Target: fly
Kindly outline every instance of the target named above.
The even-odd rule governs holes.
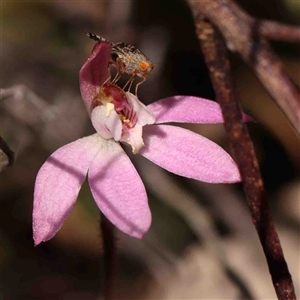
[[[136,96],[139,85],[146,81],[147,78],[151,73],[155,65],[138,49],[131,45],[122,42],[116,43],[111,42],[100,36],[87,32],[86,31],[86,35],[90,38],[98,42],[107,42],[111,44],[112,48],[111,56],[112,62],[109,64],[115,67],[117,71],[116,75],[112,81],[113,84],[117,83],[118,81],[125,72],[131,76],[123,88],[124,89],[129,85],[128,91],[130,89],[134,80],[137,76],[143,79],[136,86],[135,92]]]

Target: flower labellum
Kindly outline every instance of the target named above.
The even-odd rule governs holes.
[[[105,84],[100,89],[92,103],[92,107],[91,120],[96,130],[103,138],[108,139],[112,138],[116,141],[121,141],[130,145],[134,154],[138,153],[140,149],[144,146],[142,135],[142,127],[149,124],[152,124],[156,121],[154,117],[144,104],[143,104],[134,96],[128,92],[126,93],[121,89],[115,85],[109,84]]]
[[[151,226],[151,214],[148,204],[145,188],[135,168],[119,143],[129,145],[134,153],[138,153],[163,168],[178,175],[211,183],[232,183],[240,181],[240,175],[236,165],[228,153],[215,143],[202,136],[183,128],[165,124],[170,122],[187,123],[222,123],[223,119],[219,105],[213,101],[191,96],[175,96],[159,100],[147,106],[140,102],[136,96],[119,88],[115,85],[107,83],[108,75],[108,67],[111,50],[111,45],[106,42],[99,42],[95,46],[90,56],[80,71],[80,89],[96,133],[73,142],[58,149],[48,158],[39,171],[36,179],[34,195],[33,220],[33,237],[36,245],[52,238],[61,227],[71,211],[83,182],[87,176],[93,197],[97,205],[104,215],[118,228],[129,235],[141,239]]]

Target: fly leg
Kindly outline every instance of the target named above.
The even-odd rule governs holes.
[[[103,85],[105,85],[109,80],[110,82],[111,77],[110,66],[114,64],[111,62],[109,62],[108,67],[108,69],[109,77],[104,81]]]
[[[112,63],[110,64],[113,66],[117,69],[117,73],[112,82],[112,84],[116,84],[117,82],[121,77],[124,72],[125,71],[124,66],[122,62],[118,57],[116,60],[116,64]]]
[[[142,81],[140,81],[137,85],[136,83],[135,94],[137,96],[138,87],[144,82],[146,81],[146,77],[140,77],[143,78]]]
[[[124,91],[126,87],[129,83],[129,86],[128,91],[130,92],[131,87],[134,80],[136,76],[136,74],[133,74],[124,86],[123,89]]]

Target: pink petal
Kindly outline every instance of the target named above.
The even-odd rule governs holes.
[[[109,111],[107,110],[107,106],[101,105],[102,106],[98,106],[92,110],[91,115],[91,121],[95,129],[101,137],[105,138],[106,139],[114,138],[116,141],[120,140],[122,132],[122,123],[118,115],[114,109],[113,109]]]
[[[151,223],[151,214],[148,205],[146,192],[143,184],[137,172],[128,157],[123,150],[120,145],[112,140],[108,140],[106,144],[97,155],[90,167],[88,175],[91,190],[98,207],[111,222],[122,231],[134,237],[141,238],[149,228]]]
[[[95,46],[91,54],[87,60],[82,67],[79,74],[80,76],[80,88],[83,99],[89,112],[92,101],[98,93],[99,89],[108,78],[109,74],[108,70],[111,52],[111,44],[104,42],[98,42]]]
[[[85,179],[89,166],[101,146],[101,143],[106,142],[97,134],[83,138],[62,147],[53,153],[42,166],[38,173],[35,184],[34,196],[33,219],[33,237],[36,245],[42,242],[51,239],[61,227],[67,217],[68,217],[75,202],[82,184]]]
[[[144,145],[144,142],[142,137],[142,133],[143,127],[137,124],[132,128],[130,128],[126,130],[125,134],[121,137],[120,141],[125,143],[131,146],[132,152],[132,153],[137,154]]]
[[[131,111],[127,113],[127,116],[134,115],[133,120],[136,120],[134,127],[128,128],[124,127],[122,138],[119,140],[128,144],[132,147],[132,151],[134,154],[138,153],[140,149],[144,146],[142,135],[142,129],[144,125],[151,124],[155,124],[155,118],[144,104],[134,95],[128,92],[127,91],[126,96],[131,107]]]
[[[156,118],[156,123],[176,122],[181,123],[223,123],[223,118],[221,110],[219,104],[210,100],[192,96],[175,96],[173,97],[165,98],[148,105],[148,108]],[[244,113],[244,120],[247,122],[253,120]]]
[[[153,125],[144,127],[144,136],[145,147],[141,149],[140,154],[144,156],[156,164],[169,171],[182,176],[212,183],[231,183],[240,181],[239,170],[229,154],[216,144],[204,137],[185,129],[168,125]]]
[[[126,92],[126,96],[128,100],[128,101],[132,107],[134,112],[137,116],[137,123],[142,126],[149,124],[154,124],[156,120],[152,113],[149,110],[147,106],[146,106],[134,95],[132,93]]]

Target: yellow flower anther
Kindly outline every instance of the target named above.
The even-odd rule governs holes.
[[[114,104],[110,103],[106,103],[106,114],[105,112],[106,116],[109,116],[110,113],[114,108],[115,107]]]

